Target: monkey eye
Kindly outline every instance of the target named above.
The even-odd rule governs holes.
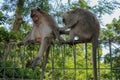
[[[31,12],[33,12],[33,9],[31,9]]]
[[[67,12],[68,15],[70,12]]]
[[[36,14],[31,14],[32,19],[35,15]]]
[[[63,18],[62,22],[63,20],[63,23],[65,23],[65,19]]]

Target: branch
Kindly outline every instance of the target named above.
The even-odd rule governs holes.
[[[61,44],[62,44],[75,45],[81,43],[90,43],[92,41],[86,41],[74,40],[73,42],[69,41],[61,42]]]

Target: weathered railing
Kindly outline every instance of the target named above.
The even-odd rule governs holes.
[[[16,43],[13,43],[8,45],[12,45],[12,49],[9,52],[7,59],[3,59],[5,55],[4,55],[6,47],[4,44],[1,44],[0,47],[0,80],[39,80],[42,75],[44,74],[43,78],[46,80],[93,80],[93,76],[92,61],[92,51],[91,46],[93,46],[89,43],[82,44],[78,44],[73,46],[70,46],[66,44],[53,44],[50,50],[49,57],[47,58],[44,56],[42,60],[43,61],[40,61],[34,71],[30,68],[26,67],[27,62],[33,59],[37,53],[40,45],[36,44],[35,45],[31,44],[26,46],[19,47],[18,48]],[[109,46],[109,50],[106,51],[108,52],[103,51],[101,45],[102,45],[101,43],[97,51],[97,60],[98,76],[99,80],[120,80],[120,74],[116,74],[120,72],[120,67],[113,67],[114,64],[113,59],[114,57],[112,52],[111,41],[108,41]],[[105,58],[104,57],[106,56],[102,56],[102,54],[106,54],[108,53],[109,55],[109,63],[104,63]],[[48,58],[47,65],[43,63],[47,60]],[[45,67],[46,65],[46,69]]]

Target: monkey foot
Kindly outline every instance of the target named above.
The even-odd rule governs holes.
[[[27,62],[26,67],[31,68],[34,70],[36,66],[38,61],[39,61],[39,58],[35,58],[34,60],[30,61]]]
[[[30,40],[26,42],[29,44],[34,44],[36,42],[34,40]]]
[[[19,47],[25,44],[22,42],[20,42],[16,45]]]

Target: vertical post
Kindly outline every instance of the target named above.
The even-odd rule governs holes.
[[[52,55],[51,53],[52,61],[52,80],[54,80],[54,48],[52,48]]]
[[[13,80],[15,79],[15,73],[14,75],[15,71],[15,60],[16,56],[14,56],[13,59],[13,68],[12,66],[13,70],[12,68],[13,72]],[[17,47],[15,45],[15,44],[13,44],[13,49]],[[14,51],[15,50],[13,50],[13,51]]]
[[[112,80],[112,51],[111,44],[111,40],[109,38],[109,44],[110,56],[110,80]]]
[[[74,80],[76,80],[76,47],[77,46],[73,45],[73,49],[74,59],[74,72],[75,72],[74,76]]]
[[[24,46],[24,52],[25,53],[21,54],[21,58],[22,68],[22,80],[24,80],[24,68],[25,62],[24,64],[24,59],[26,48],[25,44]]]
[[[5,76],[6,72],[6,59],[3,59],[3,66],[4,64],[3,69],[4,71],[3,76],[3,80],[6,80]],[[5,44],[5,48],[7,45],[8,44]],[[5,57],[5,54],[4,55]]]
[[[85,43],[85,52],[86,56],[85,54],[86,62],[86,80],[88,80],[88,62],[87,64],[88,60],[87,62],[88,56],[87,47],[87,43]]]
[[[66,45],[65,44],[63,45],[64,49],[62,53],[62,60],[63,64],[62,64],[63,76],[63,80],[64,80],[65,70],[64,72],[65,62],[65,55],[66,51],[65,53],[66,49],[65,51]],[[62,51],[62,50],[61,49],[61,51]]]
[[[99,46],[98,48],[98,80],[100,80],[100,57],[99,50]]]

